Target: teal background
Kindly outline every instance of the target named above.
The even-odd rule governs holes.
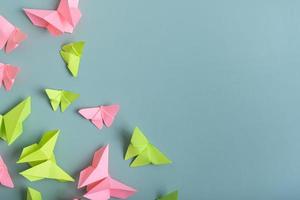
[[[13,54],[0,53],[1,62],[19,65],[22,69],[11,92],[0,91],[0,113],[4,113],[26,96],[32,96],[32,114],[25,124],[23,135],[9,148],[4,142],[0,142],[0,150],[9,167],[17,188],[11,190],[0,186],[0,199],[16,200],[25,198],[25,187],[30,186],[42,191],[45,200],[66,200],[83,193],[77,190],[74,183],[64,183],[48,180],[31,183],[17,173],[28,166],[15,164],[23,147],[38,141],[44,131],[58,128],[62,131],[56,147],[57,160],[60,166],[77,178],[79,171],[90,163],[94,151],[105,144],[110,144],[110,174],[121,181],[137,188],[139,192],[130,199],[135,200],[153,200],[161,194],[179,189],[180,199],[189,200],[201,199],[206,200],[253,200],[300,199],[300,144],[300,77],[300,25],[299,2],[258,0],[249,1],[227,0],[191,0],[187,1],[155,0],[148,1],[140,0],[80,0],[80,6],[83,16],[73,34],[65,34],[60,37],[53,37],[46,31],[32,25],[22,11],[22,7],[46,9],[56,8],[58,0],[37,0],[7,1],[1,0],[0,13],[28,34],[29,38]],[[160,167],[152,166],[137,168],[129,168],[130,161],[122,160],[134,126],[139,126],[153,143],[173,160],[174,164]],[[112,128],[99,130],[76,113],[78,108],[119,102],[121,110]],[[58,53],[62,44],[80,40],[87,41],[78,78],[71,77]],[[53,112],[43,91],[44,88],[60,88],[80,93],[81,97],[65,113]]]

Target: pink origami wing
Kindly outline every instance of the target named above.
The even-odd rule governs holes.
[[[102,116],[100,111],[100,107],[93,107],[95,108],[90,108],[80,109],[78,112],[85,118],[89,120],[99,129],[101,129],[103,126],[103,121]]]
[[[60,15],[63,16],[65,27],[65,31],[71,33],[72,33],[74,28],[75,28],[79,21],[82,15],[78,7],[79,1],[80,0],[61,0],[61,1],[57,10]]]
[[[18,47],[20,43],[24,41],[27,37],[27,35],[20,30],[21,29],[16,28],[11,35],[8,40],[6,46],[6,52],[9,53],[13,51],[14,49]]]
[[[61,35],[64,31],[64,26],[63,26],[61,17],[57,11],[53,10],[48,10],[28,9],[24,9],[25,14],[27,15],[30,20],[34,25],[42,28],[46,28],[52,35],[56,36]]]
[[[104,124],[108,127],[110,127],[112,124],[116,115],[117,115],[120,106],[116,104],[115,105],[105,106],[101,106],[101,112],[102,118],[104,122]]]
[[[14,185],[12,180],[10,176],[6,165],[3,160],[1,156],[0,157],[0,184],[4,185],[5,186],[10,188],[14,188]]]
[[[130,196],[134,194],[136,190],[110,177],[107,177],[92,188],[88,190],[86,194],[83,196],[85,197],[92,200],[106,200],[112,198],[126,199]]]
[[[95,152],[94,155],[92,163],[92,165],[86,168],[80,172],[80,175],[78,184],[78,188],[81,188],[95,183],[100,181],[104,178],[108,177],[108,163],[109,145],[106,145]]]
[[[16,27],[6,20],[4,17],[0,16],[0,49],[2,49],[6,46],[5,50],[8,54],[9,53],[19,46],[19,44],[25,40],[27,35],[22,32]]]
[[[19,68],[11,65],[3,64],[0,63],[0,88],[3,82],[5,88],[7,91],[11,90],[12,87],[15,81],[15,79],[20,70]]]

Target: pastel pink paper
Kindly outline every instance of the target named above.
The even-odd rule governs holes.
[[[8,64],[4,64],[0,63],[0,87],[1,87],[3,83],[5,89],[8,91],[10,91],[15,81],[16,77],[20,70],[20,68],[18,67],[13,66]]]
[[[3,160],[1,156],[0,157],[0,184],[1,184],[5,186],[10,188],[14,188],[14,184],[10,176],[6,165]]]
[[[93,200],[107,200],[111,198],[111,197],[123,199],[127,199],[129,196],[133,195],[136,191],[135,189],[128,186],[110,177],[108,170],[109,145],[106,145],[95,152],[93,159],[92,165],[88,167],[81,171],[79,179],[78,188],[81,188],[87,186],[87,192],[83,197]]]
[[[93,187],[87,190],[89,191],[83,196],[85,197],[94,200],[106,200],[111,198],[109,197],[112,197],[122,199],[126,199],[130,196],[134,194],[136,190],[110,177],[108,177],[98,183]]]
[[[57,36],[63,34],[64,32],[71,33],[72,33],[74,29],[78,23],[82,15],[81,14],[80,10],[78,8],[78,0],[61,0],[57,10],[50,10],[28,9],[24,9],[24,10],[26,14],[33,24],[39,27],[46,28],[52,35]]]
[[[89,120],[99,129],[101,129],[103,126],[104,123],[107,127],[110,127],[112,124],[119,110],[120,106],[116,104],[113,105],[107,106],[99,106],[97,107],[80,109],[79,112],[83,117]]]
[[[106,145],[95,152],[94,155],[92,163],[92,165],[86,168],[80,172],[79,182],[78,184],[78,188],[82,188],[83,187],[94,183],[106,177],[108,177],[108,159],[109,147],[110,146]]]
[[[0,14],[0,49],[3,49],[6,45],[5,51],[8,53],[12,52],[14,49],[18,47],[20,43],[24,41],[27,37],[25,33],[24,33],[18,28],[13,25],[2,16]]]

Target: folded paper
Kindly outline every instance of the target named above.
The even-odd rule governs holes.
[[[81,17],[81,13],[78,7],[79,1],[80,0],[61,0],[59,5],[57,9],[55,10],[51,10],[29,9],[24,9],[25,12],[28,17],[34,25],[42,28],[46,28],[52,35],[57,36],[62,34],[66,32],[67,33],[72,33],[74,29],[78,23]]]
[[[20,68],[12,65],[0,63],[0,87],[1,87],[3,83],[5,89],[8,91],[10,91],[15,81],[16,77],[20,70]]]
[[[66,63],[68,68],[72,75],[72,76],[77,77],[78,75],[78,74],[80,63],[81,58],[84,46],[84,42],[82,41],[78,42],[76,42],[68,44],[63,46],[61,51],[60,52],[61,55],[63,59]]]
[[[134,130],[131,140],[131,142],[128,147],[125,157],[125,161],[131,158],[136,157],[130,166],[133,167],[137,167],[146,165],[150,164],[159,165],[170,164],[172,161],[153,145],[151,144],[142,132],[137,126]]]
[[[1,138],[6,141],[9,145],[11,144],[22,134],[23,130],[23,122],[27,119],[31,112],[31,97],[28,97],[20,103],[5,114],[4,115],[0,115],[0,138]]]
[[[91,166],[89,166],[81,171],[79,179],[78,188],[87,187],[87,192],[84,197],[91,200],[107,200],[111,198],[127,199],[129,196],[133,195],[136,191],[135,189],[124,184],[112,178],[109,174],[108,166],[109,152],[109,145],[106,145],[95,152]]]
[[[40,192],[30,187],[28,187],[27,190],[27,196],[26,200],[42,200],[42,197]]]
[[[51,105],[53,110],[56,111],[59,106],[60,105],[62,113],[63,112],[81,95],[71,92],[72,91],[59,90],[49,89],[45,89],[45,91],[47,95],[50,100]]]
[[[8,53],[12,52],[13,50],[19,46],[19,44],[23,42],[27,37],[25,33],[24,33],[18,28],[13,25],[6,19],[2,16],[0,14],[0,49],[1,49],[5,48],[5,52]]]
[[[158,200],[178,200],[178,191],[177,190],[175,191],[170,193],[164,196],[157,199]]]
[[[89,120],[99,129],[100,129],[103,127],[103,123],[106,127],[110,127],[112,124],[119,110],[119,108],[120,106],[116,104],[112,105],[106,106],[101,106],[89,108],[80,109],[79,112],[83,117]]]
[[[56,142],[60,132],[59,130],[46,131],[38,144],[36,143],[24,148],[19,159],[16,163],[27,163],[32,167],[20,173],[22,175],[31,181],[35,181],[45,179],[45,178],[58,180],[63,182],[70,181],[74,181],[74,179],[58,166],[55,159],[54,150]]]
[[[11,177],[10,176],[8,169],[4,161],[0,155],[0,184],[7,187],[12,188],[14,188],[14,184]]]

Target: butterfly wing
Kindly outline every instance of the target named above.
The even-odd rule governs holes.
[[[136,191],[135,189],[126,185],[125,184],[118,181],[114,179],[109,177],[110,181],[110,196],[114,198],[125,199],[126,199],[133,195]]]
[[[13,32],[15,28],[11,23],[2,16],[0,14],[0,49],[4,48],[10,36]]]
[[[6,52],[9,53],[13,51],[14,49],[18,47],[20,43],[24,41],[27,37],[28,36],[19,29],[17,27],[11,35],[7,42],[6,48]]]
[[[80,57],[72,53],[64,51],[60,51],[60,53],[63,59],[67,64],[67,66],[69,70],[74,77],[77,77],[78,75],[79,68],[80,62]]]
[[[61,111],[64,112],[70,105],[71,104],[81,95],[72,92],[70,91],[63,91],[63,93],[61,101]]]
[[[26,178],[31,181],[35,181],[40,180],[45,178],[49,179],[53,179],[58,180],[63,182],[68,181],[73,181],[75,180],[62,169],[53,161],[52,160],[48,160],[44,162],[43,162],[24,171],[19,174],[23,175]]]
[[[62,92],[61,90],[45,89],[45,91],[47,95],[50,100],[50,103],[53,110],[56,111],[58,107],[61,102],[62,96]]]
[[[31,97],[27,98],[12,109],[3,116],[3,121],[5,128],[5,134],[6,140],[8,144],[12,144],[21,134],[23,130],[23,122],[27,119],[31,112]]]
[[[125,160],[127,160],[139,154],[145,150],[149,143],[148,140],[142,132],[137,126],[134,130],[131,140],[131,142],[128,148],[125,156]]]
[[[4,72],[3,79],[4,87],[5,87],[7,91],[11,90],[12,87],[15,81],[16,77],[20,70],[20,68],[10,65],[5,65],[4,68]]]
[[[116,105],[105,106],[101,106],[101,112],[102,118],[104,122],[104,124],[108,127],[110,127],[112,124],[119,110],[119,105],[115,104]]]
[[[14,184],[9,173],[6,165],[1,156],[0,157],[0,184],[4,185],[5,186],[10,188],[14,188]]]
[[[92,107],[94,108],[90,108],[80,109],[79,112],[83,117],[89,120],[99,129],[101,129],[103,126],[103,120],[101,115],[100,108],[98,107]]]
[[[81,13],[79,9],[78,8],[79,1],[77,0],[61,0],[61,1],[57,10],[63,17],[66,22],[72,26],[72,30],[69,31],[72,32],[74,27],[76,26],[79,21],[81,17]]]
[[[149,149],[147,149],[148,151],[148,155],[150,160],[152,164],[157,165],[163,165],[172,163],[172,161],[157,148],[154,145],[150,144],[149,144],[147,148]]]

